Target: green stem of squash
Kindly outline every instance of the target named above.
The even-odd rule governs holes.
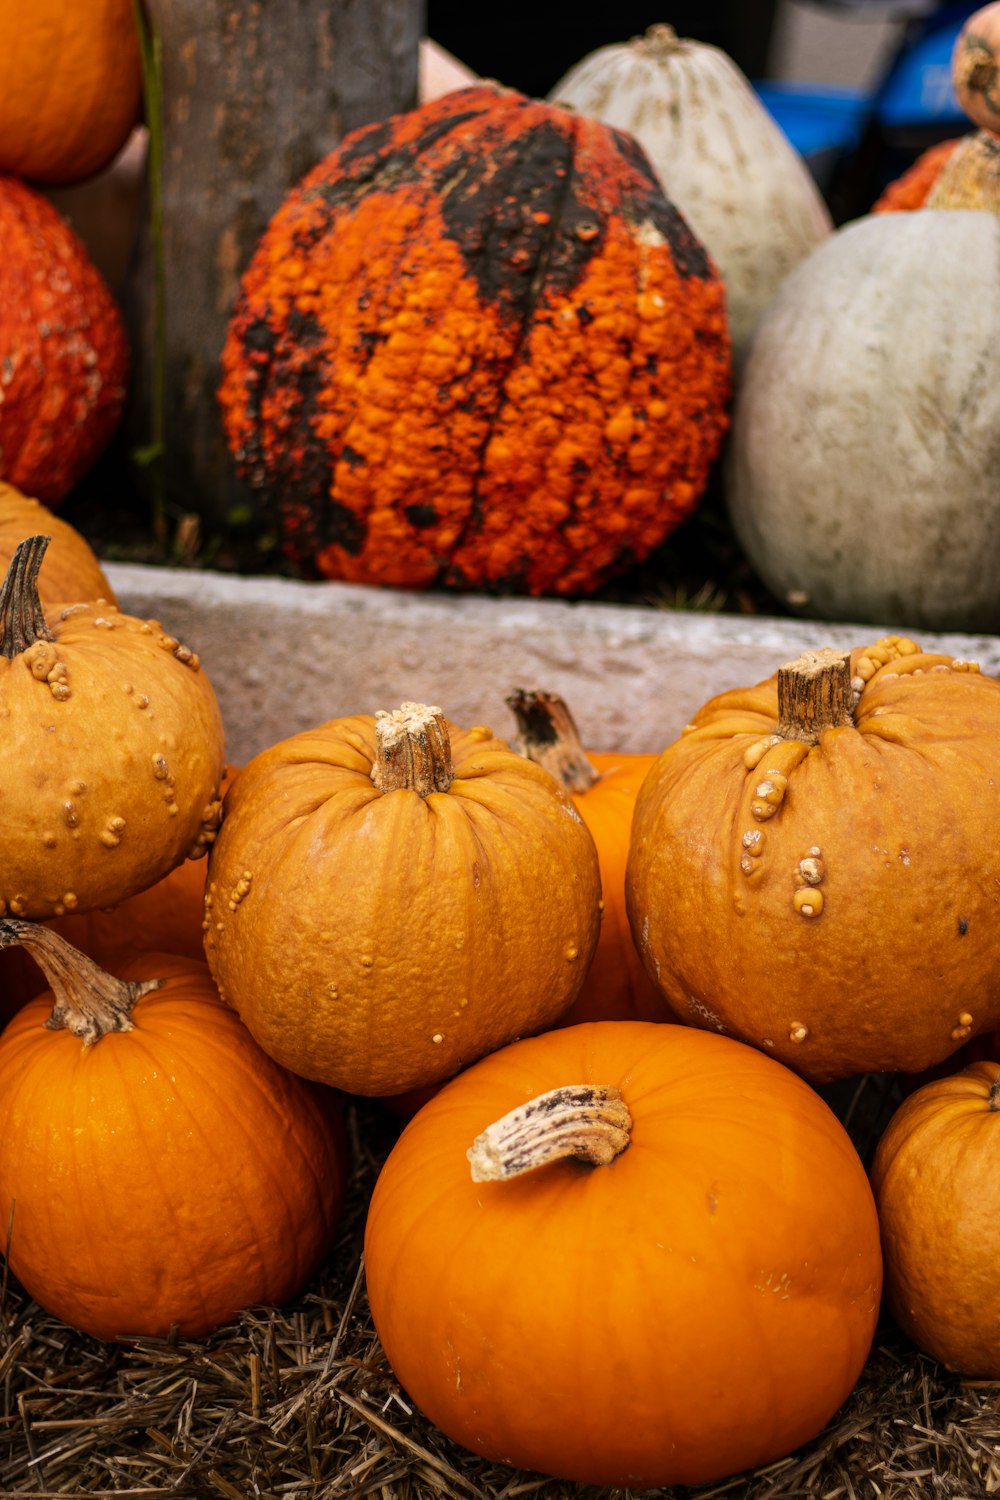
[[[511,741],[511,748],[545,768],[571,793],[585,793],[599,778],[599,773],[589,760],[583,747],[575,721],[565,702],[558,694],[517,689],[505,699],[516,719],[519,733],[517,738]]]
[[[50,1030],[66,1029],[90,1046],[112,1031],[132,1030],[131,1012],[138,999],[162,986],[163,980],[127,981],[110,976],[91,959],[44,925],[17,918],[0,918],[0,949],[13,945],[25,946],[44,973],[55,1000],[52,1012],[45,1024]]]
[[[474,1182],[506,1181],[557,1161],[573,1159],[597,1166],[607,1166],[629,1146],[633,1119],[618,1089],[609,1085],[570,1085],[547,1091],[510,1111],[480,1134],[467,1152]]]
[[[371,774],[374,785],[382,794],[403,789],[417,792],[421,797],[448,790],[454,777],[450,740],[446,721],[440,708],[405,701],[397,710],[376,712],[376,757]]]
[[[11,661],[38,640],[53,641],[54,637],[48,629],[38,590],[38,574],[50,537],[42,535],[27,538],[17,546],[0,589],[0,655]]]
[[[131,0],[139,40],[144,111],[148,133],[147,173],[154,288],[153,311],[153,337],[150,409],[150,436],[148,444],[133,453],[134,461],[149,472],[151,524],[156,542],[162,547],[166,541],[165,458],[165,350],[166,294],[165,243],[163,208],[163,150],[162,42],[149,21],[141,0]]]

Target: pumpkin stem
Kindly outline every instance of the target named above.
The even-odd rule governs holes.
[[[988,1096],[988,1108],[992,1111],[1000,1111],[1000,1072],[999,1070],[991,1085]]]
[[[991,48],[984,39],[975,35],[970,35],[955,55],[952,65],[952,78],[956,91],[988,96],[997,81],[998,67]]]
[[[132,1029],[131,1011],[138,1000],[163,984],[164,980],[126,981],[108,975],[91,959],[44,925],[17,918],[0,918],[0,949],[16,944],[27,948],[45,975],[55,999],[53,1010],[45,1024],[50,1030],[67,1029],[89,1046],[111,1031],[127,1031]]]
[[[0,587],[0,654],[11,661],[38,640],[53,641],[54,637],[48,629],[38,591],[38,574],[50,537],[38,535],[26,539],[19,544],[11,558],[4,581]]]
[[[632,1117],[618,1089],[613,1086],[583,1085],[556,1087],[515,1108],[480,1134],[467,1152],[473,1182],[505,1181],[557,1160],[576,1159],[598,1166],[609,1164],[629,1146]]]
[[[511,742],[511,748],[546,769],[571,793],[585,793],[599,778],[599,773],[589,760],[583,748],[575,721],[564,700],[555,693],[515,689],[505,700],[517,719],[519,737]]]
[[[851,682],[851,656],[831,648],[803,653],[801,657],[779,669],[777,682],[779,719],[778,734],[784,739],[795,739],[815,745],[826,728],[854,726],[855,697]]]
[[[414,790],[423,798],[434,792],[447,792],[454,777],[450,740],[446,721],[440,708],[405,701],[397,710],[376,712],[376,758],[371,774],[373,783],[380,792],[386,793],[400,789]]]

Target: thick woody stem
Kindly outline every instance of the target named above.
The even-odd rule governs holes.
[[[474,1182],[505,1181],[558,1160],[575,1159],[598,1166],[610,1164],[629,1145],[632,1117],[618,1089],[613,1086],[573,1085],[548,1091],[509,1112],[479,1135],[467,1153]]]
[[[47,626],[38,591],[38,573],[50,539],[42,534],[25,539],[15,550],[0,588],[0,654],[11,661],[38,640],[54,641],[53,636]]]
[[[519,733],[517,738],[511,741],[511,748],[548,770],[569,792],[583,793],[599,779],[599,773],[589,760],[583,748],[576,724],[564,700],[554,693],[516,689],[505,699],[517,721]]]
[[[441,709],[406,701],[396,711],[376,711],[376,760],[371,773],[373,784],[383,793],[401,789],[414,790],[423,798],[434,792],[447,792],[454,777],[449,734]]]
[[[94,1044],[110,1031],[132,1030],[131,1013],[136,1001],[162,986],[164,980],[126,981],[108,975],[91,959],[44,925],[15,918],[2,918],[0,922],[0,948],[18,944],[27,948],[45,975],[55,998],[53,1010],[45,1025],[51,1029],[67,1029],[87,1045]]]
[[[808,652],[779,669],[777,682],[779,719],[777,732],[783,739],[795,739],[816,744],[824,730],[834,727],[854,727],[854,695],[851,683],[851,656],[831,648]]]

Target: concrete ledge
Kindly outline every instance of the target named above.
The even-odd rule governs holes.
[[[220,701],[231,759],[240,765],[277,740],[343,714],[394,708],[406,698],[438,704],[455,723],[487,723],[502,737],[514,731],[504,696],[515,687],[556,691],[565,697],[591,750],[658,751],[675,738],[700,705],[720,691],[757,682],[807,648],[865,644],[897,628],[670,611],[628,606],[413,593],[333,583],[309,583],[127,565],[104,566],[123,611],[155,619],[200,654]],[[922,646],[979,662],[983,670],[1000,676],[1000,637],[916,633]]]

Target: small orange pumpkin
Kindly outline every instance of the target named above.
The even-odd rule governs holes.
[[[729,1032],[770,1052],[817,1083],[865,1072],[918,1071],[952,1054],[968,1037],[1000,1028],[1000,734],[1000,682],[967,663],[893,635],[864,650],[810,652],[756,687],[723,692],[704,706],[650,773],[637,797],[626,880],[629,921],[648,970],[675,1011],[695,1025]]]
[[[332,1245],[345,1190],[344,1150],[337,1097],[287,1073],[263,1054],[233,1012],[220,1003],[204,964],[168,955],[143,955],[114,980],[40,924],[0,919],[0,943],[27,943],[48,975],[52,988],[26,1005],[0,1035],[0,1222],[10,1226],[9,1268],[43,1309],[102,1340],[134,1335],[203,1337],[250,1305],[284,1302],[299,1292]],[[81,1217],[80,1202],[99,1203],[99,1211]]]
[[[85,0],[68,6],[64,0],[35,0],[27,8],[11,0],[0,0],[0,170],[40,183],[63,184],[84,180],[106,166],[124,145],[141,111],[140,51],[133,0]]]
[[[996,1339],[1000,1318],[1000,1282],[997,1275],[1000,1241],[1000,1063],[986,1060],[973,1063],[960,1072],[926,1084],[908,1097],[892,1117],[876,1149],[871,1176],[882,1230],[887,1308],[905,1333],[924,1351],[964,1376],[1000,1380],[1000,1348]]]
[[[38,578],[39,595],[44,606],[102,598],[112,605],[116,603],[114,592],[91,546],[77,529],[34,498],[24,494],[14,486],[0,479],[0,570],[5,571],[18,545],[28,537],[46,532],[51,542],[43,558]]]
[[[518,690],[506,698],[519,727],[511,746],[548,770],[569,793],[594,838],[600,860],[603,907],[599,944],[579,995],[557,1024],[567,1025],[590,1020],[625,1019],[665,1019],[669,1013],[661,993],[647,975],[633,941],[624,901],[624,881],[635,796],[657,755],[584,750],[574,718],[559,694]]]
[[[552,1024],[577,997],[599,937],[600,875],[596,847],[571,798],[545,770],[512,751],[483,726],[461,729],[432,706],[405,703],[397,711],[339,718],[270,747],[243,767],[227,793],[221,830],[210,854],[205,910],[205,951],[221,994],[240,1014],[264,1050],[295,1071],[355,1093],[384,1096],[435,1084],[499,1044]]]
[[[842,1125],[809,1085],[752,1048],[687,1027],[619,1020],[555,1030],[497,1051],[448,1084],[407,1125],[384,1165],[370,1201],[364,1256],[370,1308],[387,1358],[408,1395],[443,1433],[482,1456],[582,1483],[630,1488],[702,1483],[780,1458],[816,1435],[850,1392],[866,1360],[878,1315],[881,1277],[878,1223],[864,1168]]]

